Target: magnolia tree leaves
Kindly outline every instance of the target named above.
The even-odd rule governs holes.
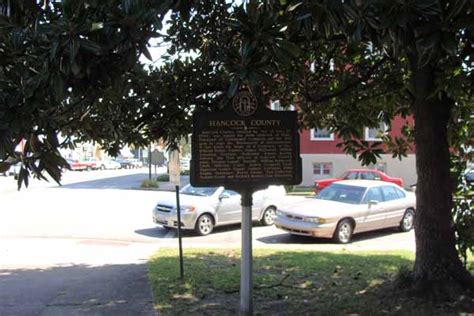
[[[91,140],[101,142],[112,153],[116,153],[124,142],[145,143],[138,131],[127,128],[137,119],[133,110],[137,108],[136,99],[128,98],[127,81],[133,73],[141,54],[148,56],[147,46],[150,38],[158,36],[164,15],[171,9],[181,10],[188,2],[160,1],[118,1],[114,0],[98,1],[43,1],[22,0],[18,1],[2,1],[2,9],[0,16],[0,162],[23,163],[19,178],[19,186],[26,183],[30,173],[39,178],[44,178],[43,171],[47,172],[55,181],[60,182],[62,168],[67,167],[67,163],[59,156],[58,147],[72,147],[76,141]],[[60,133],[66,139],[60,143],[54,137]],[[112,105],[107,100],[121,101]],[[130,136],[123,140],[123,135]]]
[[[0,19],[0,162],[38,161],[59,147],[72,147],[76,141],[95,141],[113,155],[125,144],[147,145],[151,141],[161,138],[172,146],[191,130],[191,114],[197,110],[215,110],[223,107],[239,88],[248,88],[264,102],[278,99],[283,106],[298,106],[301,128],[327,128],[340,136],[345,152],[359,158],[364,164],[372,163],[381,153],[390,152],[401,158],[410,147],[412,127],[406,126],[398,138],[382,137],[383,142],[369,143],[362,141],[364,127],[378,127],[382,121],[388,125],[394,116],[408,117],[414,98],[410,68],[414,60],[419,67],[431,62],[442,74],[432,97],[442,92],[458,100],[457,107],[462,108],[472,100],[472,68],[467,66],[472,60],[472,4],[466,1],[449,1],[443,8],[435,1],[418,1],[412,4],[402,2],[378,1],[335,2],[331,1],[278,1],[239,3],[224,1],[110,1],[19,1],[12,5],[9,16]],[[140,55],[151,57],[147,48],[148,39],[158,36],[167,49],[160,66],[144,70],[137,60]],[[33,136],[52,145],[34,154],[28,143],[23,153],[14,150],[20,142],[28,142]],[[65,137],[60,144],[51,138],[59,132]],[[36,175],[35,169],[25,162],[25,167]],[[44,162],[45,170],[57,173]],[[171,13],[164,23],[163,17],[171,9]],[[47,161],[60,163],[51,157]]]

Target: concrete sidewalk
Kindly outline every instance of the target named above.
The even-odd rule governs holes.
[[[0,316],[57,315],[158,315],[154,309],[152,293],[148,281],[146,261],[155,250],[157,245],[94,240],[3,239],[0,243]]]

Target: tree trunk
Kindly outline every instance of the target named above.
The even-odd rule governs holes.
[[[416,164],[418,179],[416,190],[417,197],[415,223],[416,251],[416,258],[413,271],[414,284],[418,289],[436,294],[453,294],[452,289],[462,290],[473,288],[474,282],[472,277],[465,269],[457,253],[455,245],[455,237],[451,214],[453,204],[452,199],[452,180],[450,174],[450,158],[448,140],[447,127],[454,101],[447,97],[446,93],[435,93],[434,68],[426,67],[413,70],[413,82],[415,101],[413,107],[415,120]]]

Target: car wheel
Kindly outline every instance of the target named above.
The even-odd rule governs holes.
[[[214,227],[214,224],[213,219],[211,216],[207,214],[202,214],[198,219],[196,223],[195,231],[200,235],[202,236],[209,235],[212,231]]]
[[[353,230],[353,226],[352,222],[348,219],[343,219],[343,220],[339,222],[333,236],[334,241],[338,243],[345,244],[350,242],[352,238]]]
[[[268,207],[264,212],[261,220],[261,224],[265,226],[270,226],[274,224],[274,219],[276,215],[276,209],[273,207]]]
[[[409,209],[407,210],[406,210],[404,215],[400,223],[399,229],[403,232],[405,232],[409,231],[413,228],[414,224],[414,217],[415,215],[413,210]]]
[[[105,170],[106,169],[105,165],[101,165],[100,168],[101,170]]]

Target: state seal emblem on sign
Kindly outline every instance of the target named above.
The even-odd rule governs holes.
[[[232,106],[236,114],[240,116],[250,116],[255,113],[255,112],[257,108],[257,99],[247,91],[240,91],[242,92],[238,92],[236,96],[234,97],[232,102]]]

